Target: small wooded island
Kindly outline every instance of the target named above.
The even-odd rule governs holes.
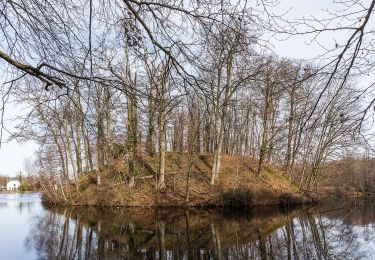
[[[369,196],[375,191],[373,114],[375,84],[373,77],[375,69],[371,22],[375,2],[365,4],[360,1],[333,1],[334,11],[330,7],[322,19],[314,17],[290,17],[282,1],[265,0],[259,1],[137,1],[133,0],[107,1],[37,0],[5,3],[0,18],[0,63],[4,76],[0,86],[0,118],[10,121],[10,131],[1,120],[0,140],[32,141],[36,151],[34,160],[26,170],[40,182],[44,202],[58,204],[112,206],[233,206],[273,205],[288,203],[307,203],[330,195]],[[6,114],[8,106],[19,112]]]
[[[112,160],[100,176],[101,184],[97,186],[97,179],[98,175],[94,172],[83,175],[79,180],[78,184],[71,182],[57,185],[49,182],[44,184],[42,190],[44,202],[50,204],[90,206],[192,206],[210,206],[244,208],[259,206],[309,204],[339,196],[354,197],[365,197],[372,196],[370,191],[372,182],[366,179],[359,181],[352,182],[352,173],[349,167],[361,174],[375,164],[375,160],[362,160],[348,159],[324,164],[323,168],[327,176],[321,183],[321,187],[315,186],[313,190],[307,190],[300,186],[295,181],[291,183],[289,179],[282,170],[265,164],[261,177],[257,174],[258,160],[249,157],[225,155],[222,158],[222,169],[215,184],[211,185],[212,154],[189,155],[182,153],[167,152],[165,160],[165,185],[163,189],[158,188],[157,176],[159,155],[145,156],[141,161],[138,157],[135,166],[136,172],[141,173],[135,176],[131,186],[129,184],[128,167],[122,160]],[[342,168],[346,166],[346,172],[343,172]],[[367,185],[367,192],[362,188]]]
[[[44,186],[44,198],[45,202],[61,204],[111,206],[210,206],[233,207],[250,207],[256,205],[271,205],[295,203],[307,203],[312,202],[312,197],[306,196],[296,186],[291,184],[286,176],[280,171],[274,168],[265,166],[261,178],[256,174],[257,161],[248,157],[234,156],[227,155],[222,158],[222,170],[214,185],[210,184],[211,176],[212,155],[203,154],[191,156],[181,153],[166,153],[165,180],[165,188],[157,188],[157,177],[158,155],[152,157],[148,156],[135,163],[136,172],[143,173],[135,176],[131,187],[128,181],[122,177],[128,172],[127,166],[120,160],[113,160],[101,174],[101,185],[97,186],[97,177],[94,173],[86,175],[79,180],[79,189],[75,184],[63,185],[56,188]]]

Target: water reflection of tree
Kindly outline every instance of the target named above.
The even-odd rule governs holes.
[[[37,251],[40,258],[57,259],[210,259],[305,259],[360,258],[364,256],[359,251],[356,233],[351,224],[345,223],[340,219],[341,215],[333,217],[324,213],[318,214],[312,214],[307,210],[296,210],[288,213],[276,212],[257,212],[234,215],[210,210],[185,210],[181,209],[163,210],[141,209],[136,210],[120,209],[67,208],[63,209],[56,208],[49,210],[46,214],[35,219],[28,241]]]
[[[356,249],[355,236],[352,231],[352,226],[342,225],[334,219],[326,219],[321,215],[312,215],[306,212],[289,222],[282,228],[270,235],[270,245],[272,245],[272,250],[270,250],[268,255],[273,258],[292,259],[344,259],[351,258],[357,251]]]

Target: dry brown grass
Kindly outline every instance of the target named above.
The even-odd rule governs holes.
[[[231,156],[223,155],[221,173],[215,186],[210,186],[210,175],[213,155],[207,154],[194,155],[189,188],[190,194],[189,206],[239,206],[262,205],[272,205],[284,203],[286,197],[289,203],[304,203],[308,201],[297,188],[290,184],[282,172],[270,166],[266,166],[261,179],[255,173],[258,161],[249,157]],[[74,194],[71,199],[75,205],[125,206],[185,206],[186,178],[189,166],[188,155],[183,153],[167,153],[166,168],[166,190],[155,190],[155,178],[142,178],[155,175],[158,167],[158,154],[153,157],[147,156],[138,160],[136,165],[137,175],[135,187],[129,188],[124,179],[127,171],[126,166],[122,161],[116,160],[110,164],[102,175],[102,186],[98,187],[95,183],[95,174],[90,174],[80,180],[80,194]]]

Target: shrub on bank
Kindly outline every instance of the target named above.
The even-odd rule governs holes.
[[[299,201],[293,194],[286,192],[285,192],[279,195],[279,204],[285,206],[293,205],[294,204],[298,204],[299,202]]]
[[[254,196],[250,189],[244,188],[239,188],[233,190],[225,191],[221,192],[218,198],[217,206],[218,205],[224,207],[249,207],[253,206],[254,202]]]

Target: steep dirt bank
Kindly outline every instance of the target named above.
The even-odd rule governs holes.
[[[123,180],[126,167],[121,161],[113,161],[102,174],[102,185],[97,187],[95,174],[89,174],[80,180],[80,189],[79,194],[72,185],[65,190],[66,200],[62,200],[61,196],[45,192],[43,197],[45,202],[75,205],[118,206],[241,206],[266,205],[274,205],[286,203],[310,203],[311,199],[302,194],[297,187],[291,185],[283,173],[270,166],[265,167],[263,175],[260,179],[255,172],[257,161],[252,158],[235,156],[223,156],[221,173],[217,182],[214,186],[210,186],[211,155],[205,154],[194,157],[192,161],[193,165],[189,185],[189,203],[185,203],[186,185],[186,178],[189,167],[189,160],[187,154],[168,153],[166,164],[166,182],[167,188],[163,190],[156,190],[154,176],[157,171],[157,154],[153,157],[145,157],[137,162],[137,175],[135,187],[130,188]]]

